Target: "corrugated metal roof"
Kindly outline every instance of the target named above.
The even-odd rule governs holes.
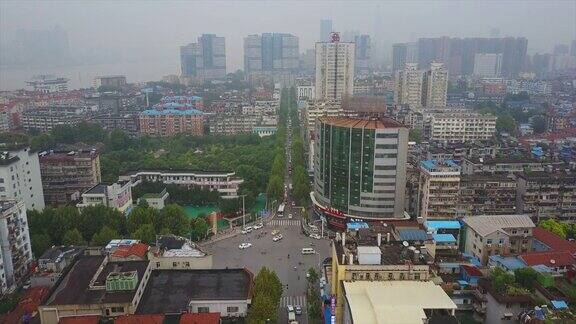
[[[433,239],[438,243],[456,243],[456,241],[455,237],[451,234],[433,234]]]
[[[426,221],[425,224],[426,227],[431,230],[446,229],[460,229],[461,225],[459,221],[453,220],[438,220],[434,221]]]
[[[398,231],[401,240],[412,241],[423,241],[427,239],[427,234],[425,231],[417,229],[402,229]]]
[[[462,219],[467,225],[480,235],[485,236],[499,230],[510,228],[533,228],[535,225],[529,216],[524,214],[520,215],[487,215],[466,217]]]

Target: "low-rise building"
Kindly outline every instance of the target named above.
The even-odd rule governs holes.
[[[95,77],[93,82],[94,84],[94,88],[99,89],[97,88],[103,87],[120,88],[126,86],[126,76],[120,75],[116,75],[114,76],[101,76]]]
[[[23,201],[26,209],[42,210],[45,205],[41,177],[40,165],[38,156],[36,152],[31,151],[29,147],[24,147],[0,152],[0,200],[5,198],[19,200]]]
[[[38,268],[32,275],[30,279],[32,287],[44,286],[48,287],[52,287],[61,276],[67,267],[74,263],[79,254],[81,254],[85,251],[83,247],[65,246],[55,246],[44,252],[38,259]]]
[[[418,217],[424,220],[439,219],[455,219],[458,214],[457,210],[460,186],[460,168],[454,161],[450,160],[442,161],[427,160],[420,163],[419,200]]]
[[[526,170],[535,171],[545,171],[550,168],[557,169],[562,167],[563,162],[545,162],[532,158],[512,158],[508,157],[500,158],[478,157],[468,157],[463,159],[461,164],[462,174],[467,175],[479,173],[492,173],[496,174],[513,173],[520,173]]]
[[[257,116],[253,114],[241,114],[225,115],[220,114],[216,115],[213,115],[208,118],[208,122],[209,126],[210,134],[217,135],[227,135],[244,134],[248,134],[252,133],[254,128],[257,124],[258,120]]]
[[[213,263],[213,255],[206,253],[195,244],[188,239],[172,235],[165,235],[158,238],[157,245],[150,250],[148,257],[152,264],[153,269],[168,270],[212,269]]]
[[[479,259],[483,265],[487,264],[489,256],[494,255],[515,255],[531,251],[532,235],[532,231],[535,226],[528,215],[483,215],[463,218],[466,233],[465,240],[465,252],[469,253]]]
[[[86,107],[67,107],[69,106],[57,107],[52,106],[47,108],[37,109],[29,109],[22,112],[20,116],[20,120],[22,128],[27,131],[33,130],[37,130],[41,132],[49,132],[57,126],[63,125],[74,126],[84,121],[86,121],[90,118],[88,113]]]
[[[173,184],[191,187],[199,187],[203,189],[216,190],[220,193],[223,198],[233,198],[237,197],[239,187],[244,181],[243,179],[236,177],[235,172],[201,171],[147,171],[144,170],[132,172],[126,175],[120,176],[120,180],[125,180],[130,181],[133,187],[143,182],[161,182],[166,185]]]
[[[344,114],[344,110],[342,108],[341,101],[337,100],[332,101],[308,101],[304,110],[306,126],[309,130],[314,130],[316,121],[320,116],[327,116],[332,117],[341,116]]]
[[[97,184],[101,181],[101,175],[99,154],[96,150],[84,151],[55,151],[51,150],[39,153],[39,158],[42,184],[44,193],[45,204],[56,205],[66,204],[78,200],[83,192]]]
[[[342,320],[337,322],[345,324],[359,323],[366,324],[384,324],[411,323],[415,324],[426,323],[458,323],[454,316],[457,306],[441,287],[429,281],[395,281],[367,282],[343,282],[344,311]]]
[[[3,295],[12,290],[17,286],[28,272],[32,260],[32,254],[30,237],[27,220],[26,207],[22,201],[10,200],[4,199],[0,201],[0,295]]]
[[[524,172],[517,175],[517,197],[516,206],[519,213],[524,213],[529,215],[534,219],[538,221],[551,218],[559,220],[572,222],[576,221],[576,174],[560,172]]]
[[[100,183],[85,191],[82,195],[82,202],[76,205],[79,209],[89,206],[105,205],[104,206],[116,209],[123,213],[128,213],[132,207],[133,203],[131,190],[132,186],[130,181],[121,181],[111,184]]]
[[[138,199],[138,205],[141,201],[145,201],[148,205],[149,206],[155,209],[163,209],[169,196],[169,194],[166,189],[165,187],[161,192],[157,193],[147,193]]]
[[[506,293],[497,293],[488,279],[482,279],[479,281],[480,285],[480,293],[475,304],[475,309],[482,315],[485,323],[504,324],[510,323],[516,321],[523,312],[532,308],[536,303],[531,296],[526,294],[514,295],[510,295]]]
[[[429,113],[424,116],[425,124],[425,129],[429,129],[429,139],[433,141],[456,142],[462,142],[482,140],[487,140],[492,138],[496,131],[496,117],[491,115],[484,115],[472,112],[455,112],[447,111]]]
[[[139,132],[139,119],[138,114],[134,113],[117,114],[107,113],[101,113],[103,114],[98,114],[91,117],[91,121],[99,125],[104,129],[109,131],[116,130],[121,130],[129,135],[133,137],[137,136]]]
[[[460,187],[460,195],[458,211],[462,216],[483,215],[516,214],[516,180],[514,176],[509,174],[501,175],[487,174],[477,173],[479,174],[465,175],[461,176]]]
[[[300,85],[302,86],[297,86],[297,96],[298,100],[314,100],[315,98],[315,86],[313,85]]]
[[[204,117],[202,111],[191,109],[184,110],[170,109],[158,110],[152,109],[141,112],[139,116],[139,123],[140,133],[144,135],[166,137],[182,133],[197,136],[202,136],[204,133]]]

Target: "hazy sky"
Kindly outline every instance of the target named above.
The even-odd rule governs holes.
[[[248,34],[266,32],[290,32],[300,37],[301,51],[312,46],[319,36],[319,19],[332,17],[336,31],[357,30],[374,35],[377,25],[383,39],[388,44],[430,36],[488,36],[491,28],[499,28],[502,36],[526,36],[529,40],[529,53],[550,51],[555,43],[567,43],[576,37],[576,1],[455,1],[388,1],[384,2],[272,1],[170,1],[12,1],[0,0],[0,40],[6,41],[16,29],[47,29],[57,24],[68,31],[71,49],[77,53],[99,53],[107,51],[131,60],[163,60],[178,61],[178,46],[193,41],[201,33],[214,33],[226,37],[228,71],[234,70],[242,66],[242,38]],[[375,23],[378,11],[381,19],[380,25]]]

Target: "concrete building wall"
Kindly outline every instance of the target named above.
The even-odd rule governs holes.
[[[36,152],[30,151],[30,148],[25,148],[8,152],[8,157],[15,156],[18,158],[5,163],[0,163],[0,198],[23,200],[27,209],[43,210],[45,206],[41,177],[39,160]]]

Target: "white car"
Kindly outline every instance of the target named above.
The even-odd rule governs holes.
[[[317,239],[321,239],[321,236],[319,234],[313,233],[314,234],[310,234],[310,238]]]
[[[239,249],[246,249],[252,246],[252,244],[250,243],[242,243],[239,245]]]
[[[276,242],[282,239],[283,238],[282,234],[279,234],[273,237],[273,241]]]
[[[241,232],[243,234],[247,234],[251,232],[252,232],[253,228],[252,230],[252,227],[248,226],[249,227],[245,227]]]
[[[287,305],[287,308],[288,312],[294,312],[294,309],[292,305]]]
[[[293,218],[292,214],[289,214],[288,217],[288,219],[292,219]]]
[[[263,223],[259,223],[253,226],[254,231],[255,230],[259,229],[263,227]]]

